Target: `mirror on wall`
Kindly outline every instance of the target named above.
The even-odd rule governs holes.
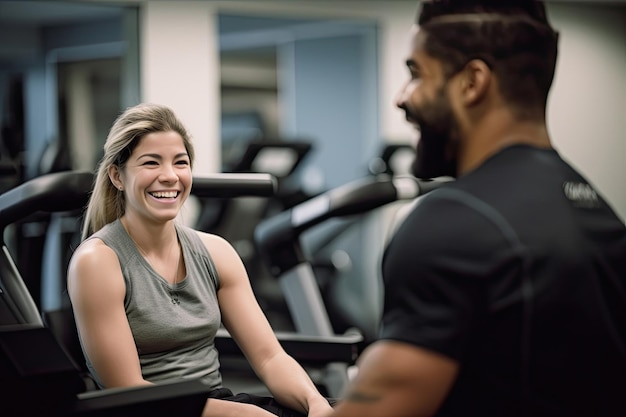
[[[260,48],[220,52],[220,87],[222,163],[223,170],[230,170],[243,155],[248,142],[279,137],[280,116],[277,73],[276,48],[269,46]]]
[[[96,4],[67,1],[24,1],[0,1],[0,122],[2,126],[2,141],[11,149],[19,149],[19,153],[3,152],[2,158],[6,155],[19,160],[15,163],[22,167],[17,183],[48,171],[70,168],[93,168],[98,139],[105,125],[110,124],[112,114],[119,112],[121,96],[119,79],[123,76],[121,63],[130,49],[126,38],[129,20],[126,12],[135,8],[127,5]],[[83,154],[89,150],[91,155]]]

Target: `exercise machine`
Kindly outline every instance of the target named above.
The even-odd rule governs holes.
[[[321,194],[272,217],[260,223],[255,230],[255,242],[262,257],[273,276],[279,281],[294,321],[297,332],[303,335],[327,337],[337,335],[328,313],[328,306],[321,293],[314,269],[301,241],[302,234],[323,222],[333,219],[360,215],[394,202],[402,200],[413,201],[418,197],[444,185],[446,181],[432,180],[420,180],[410,176],[394,176],[383,174],[359,179]],[[381,316],[377,306],[364,300],[354,299],[350,293],[350,287],[340,282],[338,288],[344,291],[342,296],[337,296],[338,303],[334,307],[344,310],[345,315],[353,318],[356,330],[360,335],[366,326],[377,328]],[[341,395],[349,380],[348,364],[342,363],[335,363],[328,366],[326,376],[331,396]],[[373,293],[372,297],[380,297],[380,283],[363,281],[352,283]],[[366,324],[358,325],[364,316]]]
[[[79,366],[84,363],[71,310],[65,309],[59,312],[40,312],[20,274],[3,239],[0,257],[0,365],[2,386],[13,389],[5,407],[11,415],[42,415],[42,406],[48,416],[135,415],[198,415],[206,400],[207,388],[198,381],[179,381],[152,387],[106,390],[87,390]],[[85,207],[93,181],[92,173],[68,171],[38,177],[0,195],[0,229],[3,233],[6,226],[26,216],[40,212],[60,212]],[[356,357],[360,337],[327,337],[313,338],[287,334],[278,336],[286,351],[305,364],[314,364],[337,360],[352,363]],[[193,192],[203,196],[268,195],[275,191],[275,180],[270,174],[216,174],[194,178]],[[225,331],[221,329],[215,342],[221,355],[242,355],[236,344]],[[36,393],[38,401],[23,401]]]
[[[66,172],[46,175],[26,182],[0,195],[0,230],[2,238],[0,261],[0,381],[6,397],[2,405],[2,415],[27,417],[44,415],[53,417],[96,416],[112,415],[121,416],[164,416],[174,414],[184,416],[199,416],[206,402],[207,387],[198,380],[176,381],[166,385],[123,389],[88,391],[79,369],[58,342],[51,330],[45,326],[39,311],[12,258],[4,239],[4,234],[6,226],[22,218],[40,212],[61,212],[83,206],[87,200],[93,177],[89,172]]]
[[[266,195],[240,194],[228,196],[218,194],[202,196],[194,193],[200,203],[200,215],[194,227],[199,230],[219,235],[229,241],[239,254],[249,274],[252,287],[257,297],[258,302],[274,328],[283,331],[293,330],[293,325],[289,319],[289,314],[282,293],[271,276],[265,269],[254,248],[253,235],[256,225],[262,220],[310,197],[304,190],[297,177],[298,169],[314,148],[311,142],[300,140],[271,140],[266,138],[262,140],[253,140],[248,142],[240,155],[224,168],[226,174],[270,174],[275,180],[274,192]]]

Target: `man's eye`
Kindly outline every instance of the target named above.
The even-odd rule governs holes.
[[[420,72],[418,66],[412,63],[406,66],[410,74],[411,79],[419,79],[420,77]]]

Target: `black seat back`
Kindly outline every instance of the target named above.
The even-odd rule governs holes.
[[[8,401],[3,401],[3,411],[10,415],[51,415],[50,410],[62,409],[71,405],[76,399],[76,395],[85,391],[85,385],[77,369],[65,354],[49,330],[45,327],[25,325],[0,326],[0,384],[3,388],[3,397]],[[16,401],[25,396],[29,397],[31,401]]]
[[[93,174],[87,172],[70,171],[45,175],[28,181],[0,195],[0,237],[2,241],[0,256],[0,325],[15,324],[29,324],[43,326],[43,322],[38,308],[29,290],[26,286],[5,242],[4,233],[7,226],[19,220],[35,214],[44,212],[49,213],[73,210],[85,206],[93,180]]]
[[[88,370],[86,363],[81,347],[80,342],[76,328],[73,311],[71,307],[64,307],[57,310],[44,311],[42,314],[43,321],[46,327],[50,328],[57,340],[80,371],[88,374]]]

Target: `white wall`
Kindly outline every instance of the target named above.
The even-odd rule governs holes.
[[[168,2],[164,1],[144,1],[142,5],[141,14],[140,52],[141,86],[142,101],[165,104],[171,107],[185,124],[193,138],[196,155],[194,174],[200,174],[220,171],[219,80],[219,54],[217,46],[217,33],[215,12],[211,2],[185,1]]]
[[[554,25],[560,32],[560,54],[548,111],[548,126],[556,148],[588,177],[609,201],[622,219],[626,219],[626,141],[626,24],[626,7],[566,4],[550,4],[549,11]]]

